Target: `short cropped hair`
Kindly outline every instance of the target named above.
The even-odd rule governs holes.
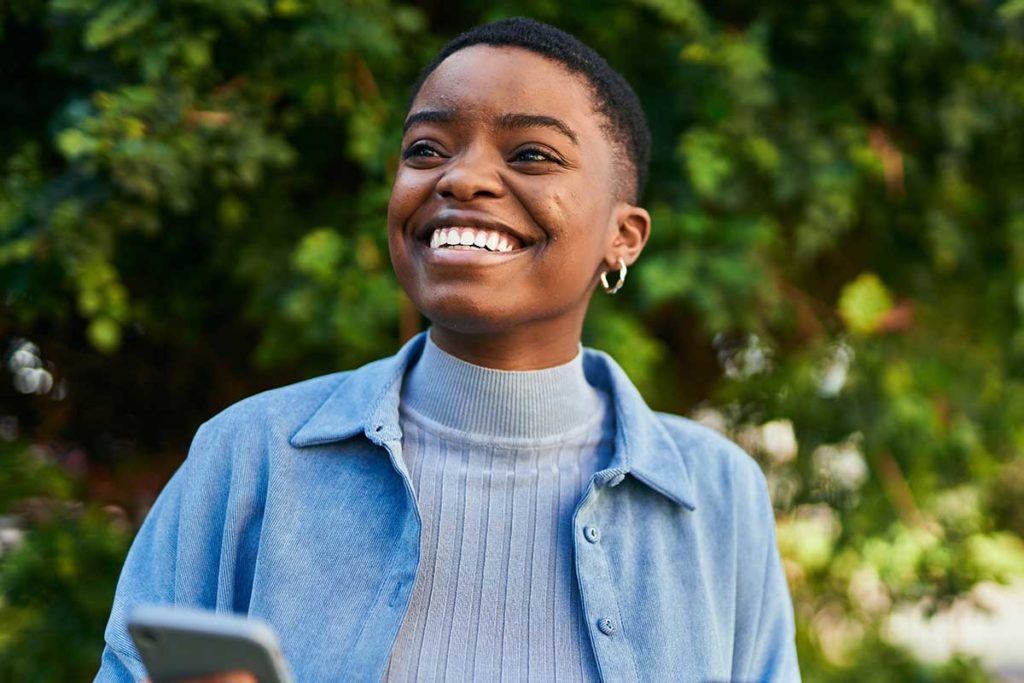
[[[555,27],[529,18],[515,17],[475,27],[457,36],[442,47],[436,56],[421,72],[412,89],[408,105],[414,101],[426,79],[445,59],[461,49],[480,44],[497,47],[506,46],[523,48],[559,63],[572,73],[583,77],[591,88],[596,110],[605,118],[604,130],[611,143],[625,153],[631,168],[626,169],[626,183],[620,183],[622,194],[637,202],[647,182],[651,135],[639,99],[629,83],[594,50],[573,36]]]

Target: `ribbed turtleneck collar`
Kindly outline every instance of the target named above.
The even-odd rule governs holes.
[[[604,405],[600,392],[588,383],[584,374],[582,353],[563,365],[538,370],[522,371],[497,370],[468,363],[440,349],[428,336],[421,356],[408,372],[402,388],[402,403],[414,411],[444,426],[467,433],[506,438],[542,438],[573,430],[591,422],[601,413]]]

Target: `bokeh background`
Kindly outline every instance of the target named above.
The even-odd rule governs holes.
[[[1024,0],[826,0],[436,1],[413,5],[385,0],[8,0],[0,4],[0,582],[0,681],[85,681],[95,672],[116,577],[132,535],[202,421],[249,393],[380,358],[425,325],[392,278],[385,242],[385,209],[408,89],[418,70],[447,38],[476,23],[519,13],[552,22],[594,46],[636,86],[654,130],[652,179],[643,201],[655,216],[652,241],[620,295],[595,297],[584,341],[614,354],[656,408],[688,415],[731,435],[764,466],[777,510],[778,535],[795,601],[802,668],[807,681],[983,681],[1022,675],[1024,535]]]

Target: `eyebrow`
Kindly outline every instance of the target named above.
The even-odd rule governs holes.
[[[534,128],[539,127],[552,129],[562,134],[578,146],[579,142],[577,135],[565,122],[552,116],[521,113],[507,113],[497,117],[494,122],[497,128],[508,130],[522,128]],[[403,128],[403,133],[416,124],[425,123],[449,123],[455,118],[453,112],[446,110],[422,110],[410,114],[405,121]]]
[[[451,121],[453,117],[451,111],[441,110],[421,110],[410,115],[406,118],[403,128],[403,133],[408,131],[408,129],[414,125],[422,123],[446,123]]]
[[[541,127],[551,129],[561,133],[578,146],[579,144],[577,136],[569,126],[558,118],[544,115],[535,115],[520,113],[508,113],[498,117],[496,121],[499,128],[507,129]]]

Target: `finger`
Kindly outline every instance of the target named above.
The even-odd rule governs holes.
[[[250,673],[241,671],[234,671],[232,672],[220,673],[205,677],[189,679],[180,683],[258,683],[256,677]]]
[[[204,683],[257,683],[257,679],[250,673],[238,671],[240,672],[229,672],[224,674],[220,674],[203,682]]]

